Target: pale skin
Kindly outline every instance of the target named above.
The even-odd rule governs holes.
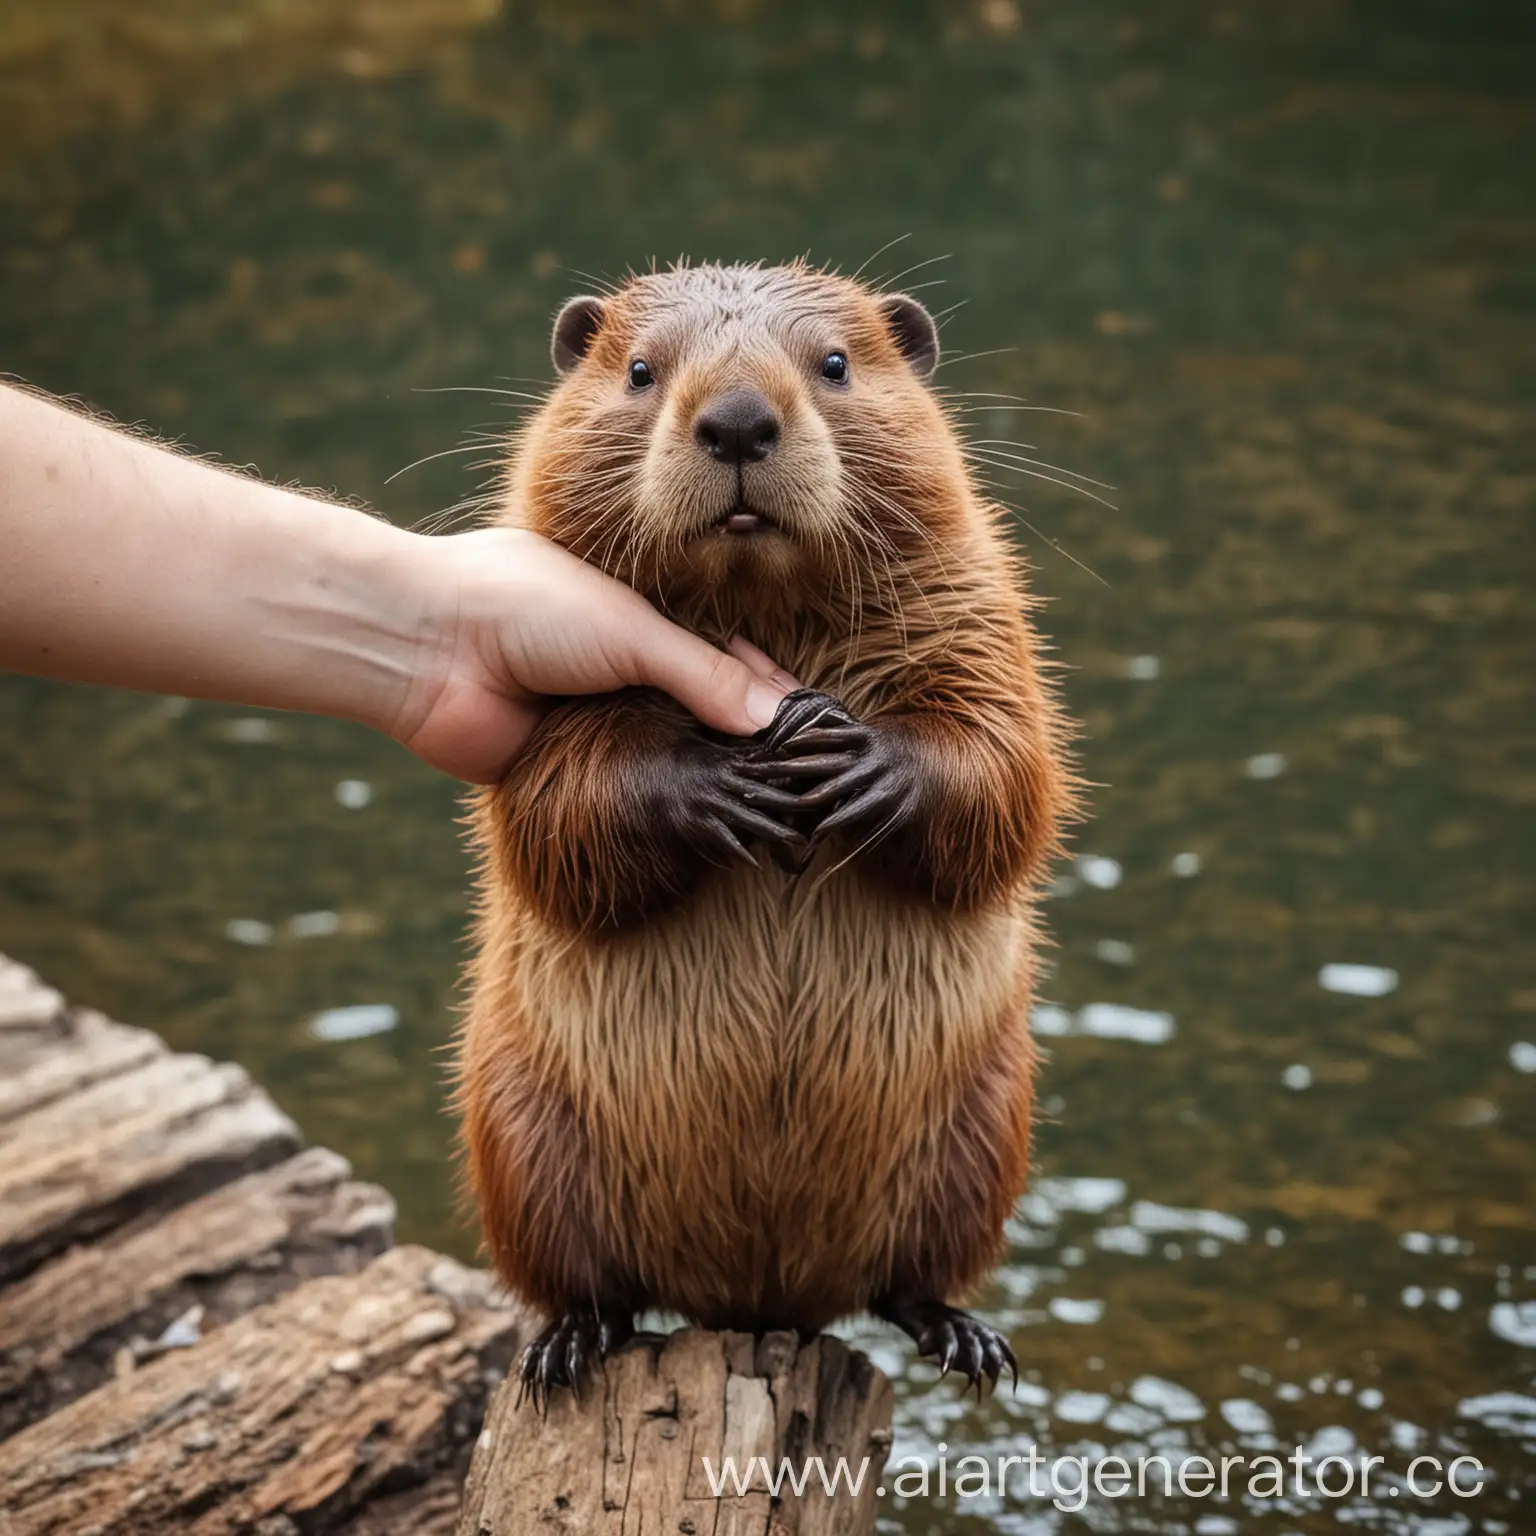
[[[663,618],[642,597],[535,534],[499,528],[431,538],[396,528],[362,511],[228,471],[112,428],[29,391],[0,385],[0,670],[353,719],[388,735],[434,767],[469,782],[496,783],[535,730],[548,697],[653,685],[672,695],[709,727],[744,737],[767,725],[795,681],[744,640],[722,652]]]

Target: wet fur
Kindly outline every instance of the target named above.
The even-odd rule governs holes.
[[[460,1064],[465,1156],[493,1260],[513,1289],[553,1313],[584,1305],[672,1308],[708,1326],[817,1328],[886,1296],[955,1300],[994,1263],[1027,1166],[1033,1061],[1027,1022],[1036,947],[1034,887],[1072,800],[1062,721],[1030,621],[1020,567],[994,509],[978,495],[940,402],[909,367],[880,296],[844,278],[800,267],[684,269],[637,278],[609,298],[585,360],[560,384],[514,448],[507,514],[626,580],[710,640],[745,634],[806,685],[837,694],[857,717],[903,732],[919,769],[920,812],[904,830],[861,846],[834,839],[797,878],[775,867],[716,869],[667,822],[666,793],[701,729],[673,703],[648,689],[558,705],[502,785],[479,796],[472,822],[482,865],[478,937]],[[736,546],[706,532],[724,493],[687,443],[687,422],[709,393],[745,378],[771,398],[786,426],[760,494],[793,536]],[[638,347],[671,385],[666,399],[636,402],[614,386]],[[831,345],[849,353],[855,382],[843,395],[819,389],[813,361]]]

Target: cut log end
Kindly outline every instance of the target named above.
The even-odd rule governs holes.
[[[662,1339],[644,1335],[613,1357],[579,1398],[561,1389],[541,1415],[511,1379],[499,1389],[477,1444],[456,1536],[510,1536],[649,1531],[745,1536],[849,1536],[874,1529],[881,1472],[889,1452],[892,1396],[890,1383],[865,1357],[829,1335],[802,1345],[791,1333],[752,1337],[688,1329]]]

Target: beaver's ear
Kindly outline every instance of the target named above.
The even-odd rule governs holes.
[[[568,375],[580,364],[602,324],[605,313],[604,301],[594,296],[578,296],[568,301],[561,310],[555,322],[551,346],[551,353],[555,368],[561,376]]]
[[[933,375],[939,358],[939,340],[935,322],[921,303],[906,295],[883,295],[879,301],[881,311],[903,355],[920,379],[927,380]]]

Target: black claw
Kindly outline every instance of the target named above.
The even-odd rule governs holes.
[[[862,846],[880,839],[910,817],[916,805],[915,766],[901,733],[859,723],[834,696],[807,688],[790,694],[781,703],[773,723],[744,750],[713,744],[684,762],[696,776],[682,797],[691,810],[683,826],[706,851],[751,862],[747,849],[754,844],[766,846],[779,866],[794,875],[807,866],[816,847],[831,833],[844,832]],[[732,830],[728,840],[717,829],[722,822]]]
[[[1017,1362],[1014,1352],[1008,1342],[1004,1339],[999,1339],[1002,1352],[1011,1373],[1012,1390],[1016,1393],[1019,1379],[1019,1374]]]
[[[723,804],[718,807],[716,814],[733,828],[769,842],[803,846],[805,839],[799,832],[774,820],[751,806]]]
[[[881,780],[862,791],[822,819],[813,835],[813,841],[819,841],[839,829],[856,829],[861,832],[880,834],[890,829],[900,818],[905,801],[904,787]]]
[[[781,746],[779,754],[811,754],[820,752],[858,750],[867,745],[871,734],[868,726],[850,723],[845,725],[811,727],[797,733]]]
[[[767,783],[775,783],[800,779],[823,779],[843,773],[858,764],[861,759],[848,751],[795,757],[769,758],[744,761],[740,766],[740,772]]]
[[[703,823],[701,834],[715,851],[723,855],[728,862],[742,862],[754,868],[758,867],[756,858],[739,840],[731,829],[720,818],[711,816]]]
[[[800,808],[816,808],[834,804],[879,777],[883,770],[883,764],[870,758],[856,761],[835,776],[827,779],[798,797],[798,803]]]
[[[959,1342],[952,1324],[946,1322],[940,1331],[940,1335],[943,1340],[942,1354],[940,1362],[940,1375],[947,1375],[952,1367],[958,1348]]]
[[[602,1316],[598,1332],[598,1353],[600,1359],[605,1359],[630,1338],[634,1332],[632,1319],[626,1314],[610,1313]]]
[[[526,1396],[531,1399],[535,1412],[547,1416],[554,1389],[567,1385],[579,1398],[581,1382],[594,1362],[603,1359],[633,1334],[633,1318],[620,1310],[600,1312],[589,1309],[571,1311],[556,1319],[525,1348],[519,1363],[518,1407]]]
[[[800,797],[794,793],[772,784],[749,778],[744,782],[733,782],[730,787],[732,794],[741,803],[758,810],[794,811],[800,809]],[[746,773],[752,765],[743,764],[738,766],[738,772]]]
[[[981,1339],[975,1332],[968,1330],[960,1330],[958,1357],[961,1370],[966,1377],[968,1385],[978,1385],[984,1362],[984,1347]]]
[[[995,1392],[1004,1362],[1002,1353],[1001,1340],[994,1336],[986,1341],[982,1366],[991,1389]],[[980,1384],[978,1380],[978,1401],[981,1395]]]
[[[801,689],[788,694],[781,702],[772,723],[755,740],[770,752],[777,752],[784,743],[801,732],[825,720],[830,724],[847,727],[856,724],[839,702],[830,695],[812,689]]]
[[[751,778],[742,750],[699,741],[676,761],[676,781],[668,789],[676,832],[695,849],[718,863],[758,865],[749,845],[755,841],[771,847],[780,845],[804,851],[806,832],[793,823],[802,815],[796,796],[783,788]]]
[[[979,1319],[942,1303],[885,1301],[876,1307],[877,1314],[904,1330],[915,1340],[921,1356],[934,1360],[943,1376],[957,1365],[966,1379],[963,1392],[975,1387],[979,1401],[984,1394],[984,1382],[995,1390],[1004,1364],[1008,1365],[1016,1388],[1019,1373],[1014,1352],[1006,1338]]]

